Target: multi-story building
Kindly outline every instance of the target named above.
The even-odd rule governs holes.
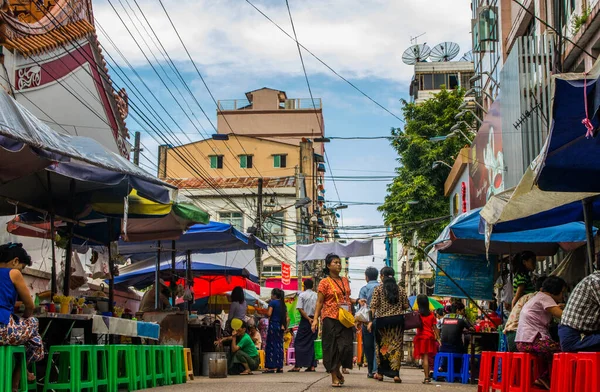
[[[324,168],[322,155],[314,152],[313,143],[307,139],[296,144],[242,135],[230,134],[225,137],[217,137],[175,147],[159,146],[159,177],[169,180],[210,213],[213,220],[230,223],[242,231],[251,231],[250,227],[262,226],[262,235],[271,245],[270,250],[262,256],[262,273],[265,277],[279,275],[281,271],[281,261],[292,265],[292,274],[296,274],[295,261],[295,244],[312,242],[317,240],[328,241],[334,239],[337,222],[335,213],[324,207],[323,180]],[[300,208],[295,208],[296,201],[309,197],[310,201]]]
[[[455,89],[459,87],[469,89],[471,84],[470,80],[474,75],[473,63],[469,61],[424,62],[417,62],[414,66],[414,76],[410,88],[410,95],[412,100],[416,103],[422,103],[429,99],[433,98],[433,96],[441,91],[442,85],[449,89]]]

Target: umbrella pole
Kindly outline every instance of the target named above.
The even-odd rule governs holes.
[[[583,200],[583,212],[586,231],[587,252],[587,256],[589,269],[589,273],[594,272],[595,246],[593,234],[593,204],[594,198],[590,197]],[[597,263],[596,267],[600,269],[600,259]]]
[[[67,223],[68,235],[68,241],[66,249],[65,266],[65,270],[63,286],[63,294],[68,297],[70,293],[71,262],[72,262],[72,243],[73,237],[74,225],[71,221],[71,223]],[[74,217],[74,210],[75,194],[76,184],[74,179],[70,179],[70,194],[69,213],[69,217],[72,218]]]
[[[160,299],[160,295],[161,289],[159,279],[160,281],[159,273],[160,275],[160,267],[161,261],[160,263],[161,255],[161,241],[157,241],[158,247],[156,261],[155,282],[155,310],[159,310]]]
[[[175,288],[176,282],[175,276],[176,266],[176,252],[175,247],[176,245],[174,240],[172,241],[171,264],[171,296],[172,304],[173,308],[175,306],[176,296]]]
[[[110,238],[112,238],[112,225],[111,218],[108,218],[107,221],[109,224],[108,230],[109,234],[108,252],[109,266],[109,283],[108,287],[109,291],[108,295],[109,297],[109,311],[111,314],[114,310],[114,270],[115,272],[114,258],[112,253],[112,249],[110,241]]]
[[[52,261],[51,268],[51,299],[52,301],[54,296],[57,292],[57,278],[56,263],[55,238],[54,204],[53,201],[52,186],[50,173],[51,172],[47,171],[47,178],[49,198],[50,228],[51,250]]]
[[[186,271],[186,278],[188,287],[191,292],[191,288],[193,285],[192,275],[191,264],[191,250],[187,250]],[[188,302],[188,310],[190,310],[191,311],[193,303],[195,298],[194,299],[190,299]]]

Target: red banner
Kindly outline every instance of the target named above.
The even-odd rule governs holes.
[[[282,277],[281,281],[283,285],[288,285],[290,284],[291,276],[291,266],[288,264],[282,262],[281,266],[282,276]]]

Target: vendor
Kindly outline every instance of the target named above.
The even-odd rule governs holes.
[[[44,358],[44,348],[38,329],[38,320],[31,316],[34,309],[34,303],[21,272],[26,266],[31,266],[31,259],[20,243],[10,243],[0,246],[0,346],[7,345],[14,346],[25,345],[27,363],[38,362]],[[19,390],[20,376],[20,361],[13,370],[12,385],[12,390]],[[18,296],[25,306],[25,310],[21,317],[14,316],[14,308]],[[35,381],[35,376],[28,372],[28,381]]]
[[[159,279],[160,293],[159,300],[158,309],[155,303],[156,283],[143,296],[140,305],[140,312],[147,312],[157,310],[163,310],[168,309],[172,306],[169,301],[170,292],[168,287],[163,279]]]
[[[247,329],[246,323],[240,319],[234,318],[231,322],[231,326],[233,330],[232,336],[215,341],[215,345],[222,345],[223,342],[227,341],[231,341],[231,357],[228,362],[229,366],[228,373],[231,375],[253,375],[252,371],[258,369],[260,361],[259,354],[250,336],[246,333]]]

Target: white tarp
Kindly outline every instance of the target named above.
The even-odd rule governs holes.
[[[296,245],[297,261],[321,260],[325,259],[327,255],[332,253],[337,255],[340,257],[351,257],[368,256],[374,254],[373,243],[373,239],[367,240],[356,240],[345,244],[337,242],[317,243],[306,245]]]

